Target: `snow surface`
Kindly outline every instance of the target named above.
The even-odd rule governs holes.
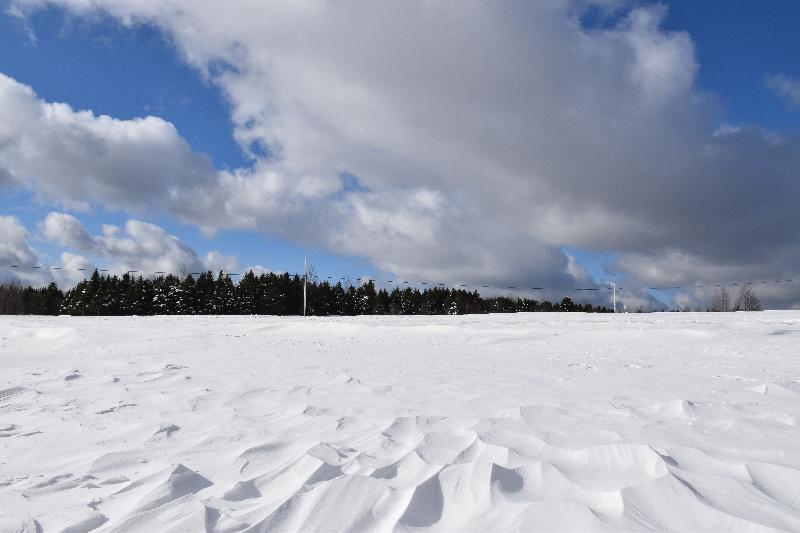
[[[0,530],[229,531],[250,530],[526,530],[800,530],[800,312],[619,315],[534,314],[439,317],[280,318],[276,317],[0,317]]]

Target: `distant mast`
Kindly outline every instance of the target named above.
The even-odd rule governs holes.
[[[613,297],[613,308],[615,314],[617,312],[616,303],[616,274],[614,274],[612,279]]]
[[[307,258],[304,258],[304,266],[303,289],[303,315],[305,318],[306,314],[307,290],[307,276],[308,272],[307,265]]]

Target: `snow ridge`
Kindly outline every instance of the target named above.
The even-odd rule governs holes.
[[[133,531],[437,531],[778,530],[800,530],[800,383],[794,332],[800,332],[800,312],[744,314],[573,315],[541,313],[498,316],[313,318],[237,317],[59,318],[0,317],[5,346],[0,362],[6,370],[0,381],[0,530]]]

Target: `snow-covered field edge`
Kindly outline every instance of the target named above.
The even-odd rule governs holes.
[[[298,531],[435,529],[447,531],[524,530],[800,530],[800,312],[618,315],[552,314],[327,318],[277,317],[0,317],[0,530],[217,531],[267,530]]]

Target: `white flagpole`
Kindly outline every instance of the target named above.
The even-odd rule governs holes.
[[[306,314],[307,292],[307,258],[304,258],[304,274],[303,297],[303,315],[305,318]]]
[[[614,313],[618,312],[617,311],[616,304],[616,276],[614,273],[613,280],[613,305]]]

